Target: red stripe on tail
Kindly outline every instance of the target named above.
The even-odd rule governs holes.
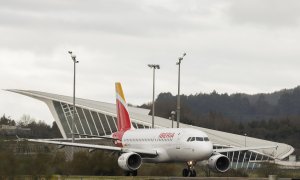
[[[117,109],[117,119],[118,125],[117,123],[118,129],[118,131],[126,131],[131,129],[131,122],[128,111],[127,110],[121,102],[117,99],[116,101]]]

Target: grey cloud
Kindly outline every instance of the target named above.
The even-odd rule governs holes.
[[[0,10],[0,17],[1,26],[14,26],[22,29],[26,28],[43,30],[48,29],[57,29],[61,31],[85,31],[102,32],[138,36],[169,35],[175,33],[181,33],[191,29],[206,29],[204,25],[189,21],[191,19],[200,19],[213,13],[210,8],[205,8],[195,1],[179,2],[181,1],[168,2],[170,3],[162,7],[159,3],[153,4],[134,1],[85,1],[85,3],[79,3],[79,1],[52,1],[31,1],[29,3],[19,3],[19,1],[14,1],[4,4],[3,1]],[[176,8],[168,8],[173,4],[178,4]],[[207,3],[207,1],[202,1],[210,7],[212,3]]]
[[[230,19],[235,23],[240,24],[251,24],[270,27],[281,27],[298,26],[299,24],[300,10],[299,12],[300,6],[300,1],[296,0],[286,0],[288,1],[282,0],[231,0],[231,6],[227,9],[226,13],[228,14]]]

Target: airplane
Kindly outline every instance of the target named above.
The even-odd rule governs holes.
[[[187,167],[182,170],[182,176],[187,177],[196,177],[196,172],[194,168],[197,162],[206,161],[209,168],[214,171],[223,173],[229,170],[230,166],[230,162],[229,158],[221,153],[237,151],[243,151],[259,149],[275,148],[274,146],[252,147],[235,147],[223,149],[213,149],[213,144],[209,139],[207,134],[199,130],[191,128],[168,128],[146,129],[135,129],[131,122],[127,106],[121,84],[118,81],[115,85],[116,91],[117,127],[118,131],[109,136],[97,136],[85,134],[78,134],[76,135],[95,137],[104,138],[113,140],[115,146],[66,142],[61,142],[56,140],[34,139],[28,139],[26,141],[59,145],[59,147],[70,146],[84,148],[114,151],[119,153],[118,164],[120,168],[124,170],[127,176],[137,176],[137,172],[143,163],[166,163],[179,162],[186,163]]]

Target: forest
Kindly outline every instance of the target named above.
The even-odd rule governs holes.
[[[183,118],[189,119],[189,115],[200,117],[207,117],[211,112],[220,114],[226,118],[237,122],[241,122],[267,120],[273,118],[295,117],[300,115],[300,87],[293,88],[295,89],[283,90],[268,94],[260,94],[250,95],[239,93],[229,95],[227,94],[219,94],[215,91],[209,94],[199,93],[192,95],[181,95],[180,99],[182,112],[184,113]],[[160,93],[155,101],[156,111],[156,115],[165,117],[169,116],[171,111],[176,109],[176,102],[177,95],[173,95],[168,92],[166,93]],[[150,109],[151,105],[150,103],[139,106]]]
[[[62,136],[55,121],[51,124],[53,125],[51,126],[40,120],[38,121],[28,115],[25,115],[25,114],[17,121],[12,119],[4,114],[0,119],[0,125],[7,125],[20,127],[25,128],[30,128],[31,130],[29,134],[23,135],[22,133],[22,138],[41,138],[39,139],[46,138],[61,138]]]

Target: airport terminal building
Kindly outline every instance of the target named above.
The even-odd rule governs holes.
[[[73,107],[73,99],[72,97],[48,93],[36,91],[22,90],[14,90],[9,90],[10,91],[37,99],[46,103],[54,118],[58,126],[63,138],[71,138],[71,134],[73,111],[75,110],[75,133],[102,136],[111,134],[117,131],[116,110],[115,104],[77,98],[75,109]],[[231,152],[224,154],[231,160],[231,168],[239,168],[252,169],[260,167],[260,162],[271,161],[281,162],[294,152],[294,148],[287,144],[279,143],[235,134],[193,126],[181,123],[179,127],[183,128],[187,127],[192,128],[199,129],[207,133],[215,148],[239,147],[250,146],[277,146],[277,148],[260,150]],[[149,115],[149,110],[133,107],[129,107],[130,117],[135,128],[151,128],[152,117]],[[171,120],[159,117],[155,117],[155,128],[170,128],[172,124]],[[78,136],[75,138],[86,138]]]

